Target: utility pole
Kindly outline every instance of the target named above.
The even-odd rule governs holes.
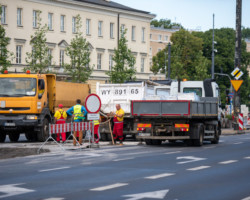
[[[236,0],[236,33],[235,50],[235,60],[234,67],[237,68],[235,67],[241,68],[241,62],[240,64],[241,54],[241,28],[242,10],[242,0]],[[236,126],[238,117],[238,116],[241,111],[240,110],[240,90],[237,91],[237,93],[234,89],[234,103],[233,101],[234,109],[234,123]],[[238,129],[238,126],[236,127],[233,128]]]
[[[168,48],[168,80],[170,80],[170,76],[171,70],[170,72],[171,60],[171,44],[169,41]]]
[[[213,25],[212,40],[212,66],[211,71],[212,79],[214,79],[214,13],[213,15]]]

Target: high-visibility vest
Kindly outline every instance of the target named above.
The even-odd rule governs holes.
[[[94,125],[99,125],[100,124],[99,120],[94,120]]]
[[[74,120],[81,119],[80,117],[83,117],[83,113],[81,111],[82,106],[80,105],[75,105],[73,108],[74,112],[72,113],[75,115]]]

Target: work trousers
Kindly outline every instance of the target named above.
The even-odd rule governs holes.
[[[115,123],[117,122],[114,123],[113,136],[116,141],[117,139],[121,141],[123,141],[123,122],[121,122]]]
[[[79,143],[81,146],[82,142],[83,136],[83,131],[74,131],[73,145],[76,146],[76,138],[79,137]]]
[[[99,134],[99,123],[98,125],[94,125],[94,139],[96,144],[100,143],[99,142],[99,137],[100,139]]]
[[[59,143],[60,139],[60,134],[61,134],[62,141],[65,142],[66,140],[66,133],[64,132],[61,133],[57,133],[57,135],[56,139]],[[60,121],[56,121],[56,124],[65,124],[65,121],[63,120],[58,120]]]

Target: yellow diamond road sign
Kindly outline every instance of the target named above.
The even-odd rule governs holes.
[[[237,80],[244,74],[237,66],[232,72],[231,75]]]

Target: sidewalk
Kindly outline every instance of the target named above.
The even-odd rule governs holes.
[[[250,133],[250,130],[242,130],[244,131],[235,130],[232,128],[225,128],[220,130],[222,130],[222,135],[232,135],[241,134]]]

